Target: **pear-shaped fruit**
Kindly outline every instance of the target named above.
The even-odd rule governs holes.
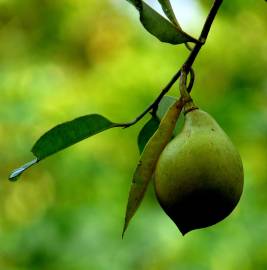
[[[161,154],[156,167],[155,174],[155,189],[158,200],[163,209],[175,223],[183,235],[192,230],[205,227],[210,226],[222,220],[231,213],[237,204],[242,193],[243,185],[243,168],[240,156],[233,144],[229,138],[213,118],[207,113],[198,109],[194,108],[185,115],[185,123],[181,133],[176,136],[166,147]]]

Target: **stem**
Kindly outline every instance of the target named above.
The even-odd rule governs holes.
[[[181,70],[180,83],[179,87],[180,89],[180,94],[182,99],[191,99],[191,98],[187,90],[187,84],[186,86],[187,80],[187,74],[185,68],[185,66],[183,66]]]
[[[200,43],[196,44],[189,56],[185,62],[184,65],[186,70],[188,73],[193,64],[198,54],[202,47],[205,43],[207,38],[210,31],[210,29],[218,11],[223,1],[224,0],[215,0],[208,16],[206,20],[199,38]]]
[[[221,5],[223,1],[224,0],[214,0],[213,6],[212,6],[207,18],[205,22],[199,38],[200,42],[195,45],[188,57],[182,66],[172,78],[169,82],[162,90],[158,97],[154,100],[154,102],[145,109],[143,113],[142,113],[133,120],[127,123],[125,123],[117,124],[118,127],[122,127],[127,128],[135,124],[144,117],[147,113],[151,111],[151,110],[156,111],[159,103],[163,97],[171,88],[181,75],[181,70],[183,69],[188,73],[192,67],[192,66],[202,47],[205,43],[211,28],[213,22]]]
[[[193,87],[195,79],[195,74],[193,68],[191,68],[189,74],[190,72],[190,80],[189,84],[187,88],[187,92],[190,93]]]

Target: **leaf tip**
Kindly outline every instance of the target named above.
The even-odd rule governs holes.
[[[122,239],[123,239],[128,226],[128,223],[125,219],[125,221],[122,233]]]
[[[38,158],[35,158],[35,159],[27,163],[11,172],[11,174],[10,174],[8,179],[13,182],[17,181],[19,178],[23,173],[25,171],[29,168],[35,164],[39,162]]]

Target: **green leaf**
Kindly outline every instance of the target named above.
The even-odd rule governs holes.
[[[171,4],[169,0],[158,0],[158,1],[161,5],[164,12],[169,19],[178,29],[182,30],[181,26],[179,24],[172,8]]]
[[[38,140],[34,145],[32,149],[32,153],[40,160],[59,151],[68,147],[78,142],[87,138],[103,131],[107,129],[115,127],[117,125],[104,117],[100,115],[96,114],[92,114],[77,118],[73,120],[56,126],[47,132],[42,136]]]
[[[164,96],[160,102],[157,110],[156,115],[159,119],[161,119],[163,118],[165,114],[172,105],[176,102],[177,98],[172,96],[166,96],[168,95]],[[176,126],[174,130],[173,137],[171,138],[174,138],[176,134],[178,134],[181,130],[183,126],[183,122],[184,118],[183,117],[179,117],[178,122],[177,120]]]
[[[176,102],[177,98],[172,96],[167,96],[167,95],[163,97],[160,102],[157,110],[156,114],[159,119],[162,119],[165,114],[168,110],[170,106],[174,104]]]
[[[138,146],[140,154],[144,151],[143,150],[145,147],[150,138],[151,138],[157,129],[159,125],[160,122],[158,118],[154,116],[152,116],[149,120],[143,127],[140,132],[138,136]]]
[[[148,122],[144,125],[140,132],[138,136],[138,140],[137,141],[140,154],[142,153],[145,146],[157,129],[159,125],[160,121],[168,110],[171,105],[174,104],[177,99],[175,97],[169,96],[164,96],[160,102],[156,113],[156,116],[152,116]]]
[[[66,122],[58,125],[53,128],[40,137],[34,145],[31,152],[35,155],[36,159],[32,161],[13,171],[10,176],[9,179],[13,181],[17,180],[20,175],[26,170],[41,160],[53,154],[87,138],[108,129],[119,126],[119,125],[114,123],[110,121],[106,118],[100,115],[96,114],[92,114],[77,118],[71,121]]]
[[[140,20],[146,30],[159,39],[160,41],[172,44],[179,44],[189,42],[193,42],[198,43],[198,41],[174,25],[163,17],[143,1],[141,0],[126,0],[135,6],[139,12],[140,16]]]
[[[161,153],[171,138],[178,118],[183,107],[183,102],[180,98],[170,107],[160,123],[159,127],[153,135],[149,140],[144,149],[141,155],[140,159],[133,176],[131,188],[129,194],[125,217],[125,221],[123,229],[122,238],[126,230],[130,221],[136,212],[142,201],[148,186],[153,174],[159,157]]]

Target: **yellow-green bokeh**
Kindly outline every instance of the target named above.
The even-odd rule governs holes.
[[[196,80],[192,95],[198,105],[215,117],[237,146],[242,156],[245,172],[245,189],[239,205],[227,219],[213,227],[191,232],[183,238],[172,222],[159,207],[151,186],[141,207],[130,225],[123,241],[121,237],[125,208],[132,175],[139,156],[135,138],[146,119],[129,129],[113,129],[86,140],[45,160],[30,170],[17,183],[9,183],[7,178],[11,170],[32,159],[30,150],[34,142],[47,130],[57,124],[88,113],[99,113],[116,122],[130,121],[149,105],[184,61],[189,52],[182,46],[177,47],[161,43],[143,29],[134,8],[125,1],[69,0],[52,1],[18,0],[0,0],[0,7],[0,165],[0,270],[62,270],[135,270],[196,270],[256,270],[267,269],[267,56],[267,4],[263,1],[225,1],[212,28],[209,38],[195,64]],[[191,19],[192,23],[185,26],[195,35],[199,32],[208,8],[212,1],[180,1],[187,5],[194,3],[198,16]],[[170,92],[175,96],[178,92],[177,84]]]

